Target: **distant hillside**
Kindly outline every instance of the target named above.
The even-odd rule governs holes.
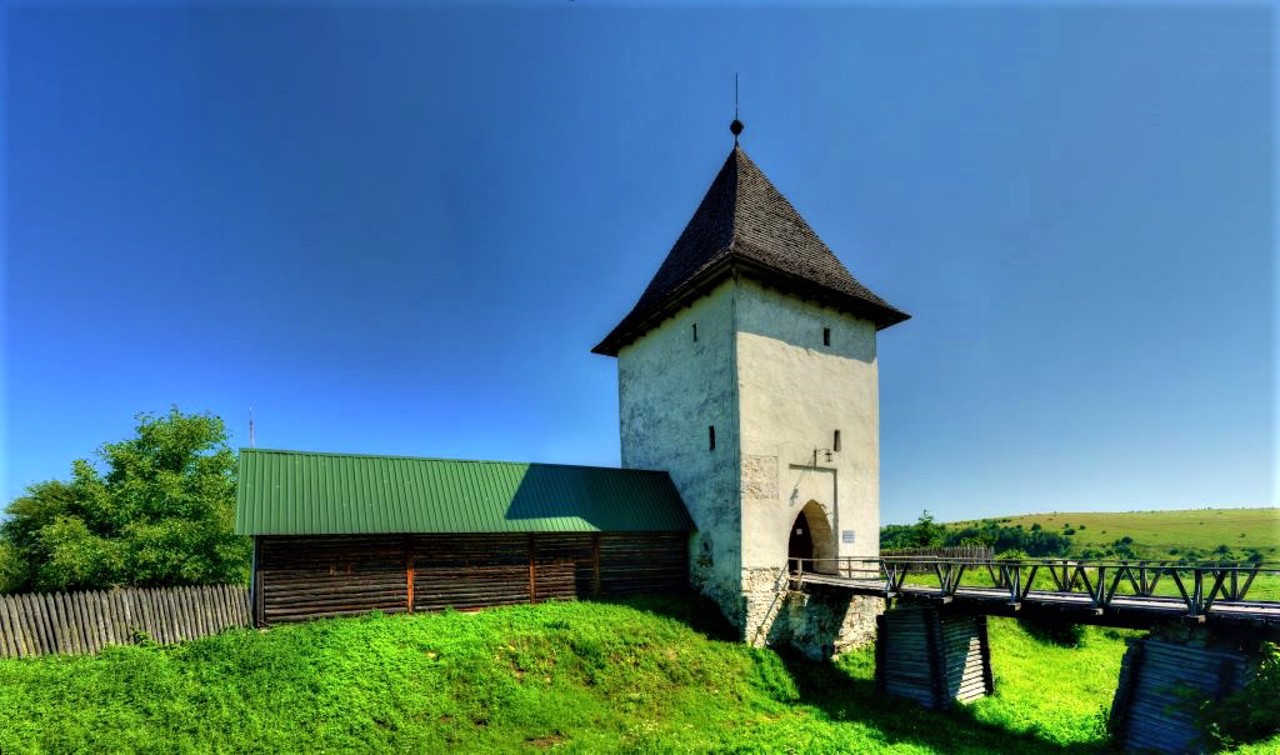
[[[1078,555],[1088,550],[1103,551],[1114,549],[1125,537],[1133,539],[1127,545],[1137,556],[1147,558],[1191,558],[1210,557],[1224,545],[1234,555],[1243,557],[1254,551],[1259,551],[1267,561],[1280,561],[1280,508],[1254,508],[1250,509],[1211,509],[1102,513],[1045,513],[948,523],[944,526],[951,531],[993,522],[1008,527],[1021,526],[1028,531],[1038,524],[1045,531],[1070,535],[1073,553]]]

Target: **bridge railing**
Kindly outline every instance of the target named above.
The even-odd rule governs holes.
[[[912,556],[892,556],[872,559],[853,557],[814,559],[790,559],[791,578],[801,585],[806,578],[832,577],[869,587],[875,582],[887,597],[899,594],[906,588],[929,588],[931,593],[946,598],[954,597],[961,587],[1003,590],[1010,603],[1020,603],[1032,594],[1086,595],[1091,606],[1099,610],[1114,606],[1116,599],[1139,598],[1183,601],[1190,616],[1203,616],[1215,605],[1267,604],[1280,606],[1280,564],[1224,562],[1183,563],[1168,561],[1124,560],[1035,559],[1015,560],[947,558]]]

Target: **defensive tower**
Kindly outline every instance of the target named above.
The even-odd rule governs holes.
[[[751,642],[769,641],[809,620],[792,605],[786,622],[777,621],[786,602],[784,572],[789,557],[877,556],[879,527],[877,331],[910,318],[857,281],[736,142],[695,213],[632,310],[593,351],[618,359],[622,466],[669,471],[698,528],[690,550],[694,586],[715,600]]]

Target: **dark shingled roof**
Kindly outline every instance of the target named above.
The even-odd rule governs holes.
[[[743,150],[736,144],[696,211],[634,308],[592,352],[611,356],[665,320],[672,313],[732,274],[744,275],[872,321],[879,330],[910,318],[858,282]]]

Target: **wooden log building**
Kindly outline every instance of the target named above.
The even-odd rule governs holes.
[[[236,532],[255,539],[251,597],[256,625],[373,611],[404,612],[477,608],[498,605],[688,589],[688,543],[693,524],[667,472],[592,467],[241,449]]]

